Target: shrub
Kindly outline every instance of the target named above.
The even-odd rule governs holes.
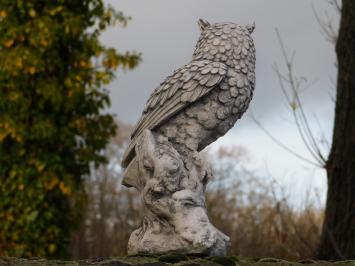
[[[90,162],[97,166],[107,161],[101,152],[115,131],[115,124],[110,114],[100,114],[101,110],[109,105],[108,92],[101,87],[110,82],[117,67],[132,68],[139,62],[138,54],[118,54],[114,49],[104,47],[99,40],[100,32],[116,22],[126,25],[127,17],[109,7],[105,7],[102,0],[60,0],[56,1],[36,0],[1,0],[0,6],[0,179],[0,256],[50,256],[61,257],[65,256],[70,234],[77,221],[83,192],[82,185],[83,176],[88,175]]]
[[[323,211],[316,207],[308,201],[302,209],[297,209],[289,204],[285,191],[269,178],[258,177],[254,171],[245,169],[247,152],[239,146],[227,149],[223,148],[216,153],[208,152],[205,157],[210,160],[214,170],[214,180],[211,180],[207,188],[206,201],[210,219],[215,226],[231,237],[230,254],[257,257],[275,257],[289,259],[302,259],[311,257],[316,249],[319,237]],[[140,201],[139,196],[134,189],[126,189],[120,185],[122,176],[120,169],[116,167],[120,161],[124,144],[128,140],[129,131],[127,126],[120,123],[121,133],[111,143],[106,151],[111,163],[93,172],[91,178],[85,180],[89,203],[79,230],[73,235],[72,250],[72,256],[77,259],[113,256],[126,254],[126,247],[131,232],[139,226],[140,220]]]

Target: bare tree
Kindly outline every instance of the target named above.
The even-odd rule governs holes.
[[[331,43],[335,45],[337,41],[338,37],[338,30],[335,25],[334,20],[335,19],[331,17],[328,12],[325,12],[323,17],[320,16],[314,6],[313,4],[312,6],[313,12],[317,21],[321,28],[321,31],[325,39]],[[338,15],[340,15],[341,11],[341,6],[340,1],[336,0],[328,0],[328,3],[332,6],[334,10],[336,10]]]
[[[271,180],[256,176],[254,172],[249,170],[245,166],[250,159],[246,150],[241,147],[220,148],[216,153],[209,152],[206,156],[215,170],[215,179],[209,183],[206,203],[212,222],[224,232],[231,236],[232,242],[230,253],[256,257],[270,256],[288,259],[303,259],[309,257],[316,247],[319,240],[320,227],[323,211],[316,208],[309,201],[302,210],[293,209],[288,202],[288,195],[278,193],[279,187]],[[140,204],[138,196],[134,191],[126,189],[121,186],[121,173],[115,162],[121,158],[121,148],[128,138],[129,128],[126,133],[113,139],[106,152],[111,162],[105,168],[93,169],[92,174],[86,181],[87,204],[81,226],[73,236],[71,248],[72,258],[76,259],[115,256],[126,254],[126,246],[131,232],[139,226],[140,220]],[[124,126],[119,123],[119,127],[123,132]]]
[[[231,237],[231,244],[230,253],[243,256],[260,257],[275,257],[287,259],[306,259],[313,255],[318,245],[320,236],[323,211],[315,207],[314,203],[307,201],[302,209],[297,209],[291,206],[286,190],[271,178],[259,177],[252,171],[244,168],[248,155],[244,148],[238,147],[221,148],[217,153],[208,156],[214,168],[214,178],[208,187],[206,195],[208,209],[210,218],[218,228]]]
[[[104,152],[106,156],[110,160],[108,164],[97,169],[93,167],[90,176],[85,180],[86,200],[86,205],[82,222],[79,228],[73,235],[70,251],[73,259],[94,258],[126,254],[126,247],[131,232],[138,226],[140,219],[140,203],[138,195],[134,190],[125,188],[121,186],[122,172],[118,166],[122,156],[123,148],[128,141],[128,137],[132,127],[129,125],[117,120],[118,130],[118,134],[112,139],[110,144]]]
[[[321,242],[318,253],[318,257],[324,259],[355,259],[355,253],[355,160],[355,76],[354,72],[355,68],[355,1],[351,0],[342,0],[342,7],[339,35],[336,45],[336,50],[338,62],[338,75],[336,97],[335,118],[331,151],[326,166],[328,181],[328,187],[326,209]]]
[[[315,84],[307,82],[307,78],[303,77],[299,77],[294,74],[294,66],[295,50],[291,55],[286,51],[285,46],[278,29],[276,29],[276,35],[279,42],[285,65],[283,67],[284,71],[283,72],[277,64],[273,64],[273,69],[277,77],[280,87],[288,106],[301,139],[305,147],[312,159],[308,159],[304,154],[300,154],[296,152],[290,147],[279,140],[257,119],[253,113],[251,113],[251,117],[258,127],[278,145],[286,151],[301,160],[314,166],[321,168],[325,168],[330,148],[330,141],[325,136],[324,131],[318,136],[311,127],[309,116],[305,111],[301,97],[302,92],[312,87]],[[337,34],[335,19],[329,15],[325,10],[324,17],[320,16],[314,6],[312,7],[315,17],[320,26],[322,35],[324,36],[326,40],[334,44],[336,43],[338,32]],[[341,7],[339,0],[328,0],[328,2],[339,15]]]
[[[286,64],[287,75],[283,75],[277,67],[275,70],[280,82],[280,86],[292,110],[298,130],[307,149],[317,164],[325,169],[327,173],[328,185],[326,208],[321,240],[317,255],[320,259],[355,259],[355,230],[353,225],[355,220],[355,199],[354,195],[355,187],[355,166],[354,162],[355,154],[355,96],[352,92],[355,87],[354,73],[355,65],[355,2],[350,0],[343,0],[342,5],[336,0],[329,1],[341,14],[341,21],[339,35],[332,24],[332,20],[328,15],[324,21],[314,12],[323,34],[327,40],[336,45],[338,76],[336,87],[335,110],[335,117],[332,141],[329,157],[323,154],[311,131],[302,107],[302,103],[299,99],[299,84],[292,74],[292,57],[287,56],[279,34],[278,35]],[[291,96],[286,92],[284,83],[288,84],[291,89]],[[283,144],[278,143],[292,153],[293,151]],[[303,160],[302,155],[294,154]],[[296,110],[300,110],[297,116]],[[272,138],[271,133],[267,132]]]

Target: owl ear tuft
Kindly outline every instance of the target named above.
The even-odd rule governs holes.
[[[252,32],[253,34],[253,32],[255,28],[255,22],[254,22],[251,24],[246,25],[246,27],[251,35]]]
[[[201,32],[205,30],[205,29],[211,25],[208,21],[200,18],[198,21],[199,29],[200,27]]]

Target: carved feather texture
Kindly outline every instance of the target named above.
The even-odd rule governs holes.
[[[198,123],[203,122],[212,132],[217,131],[210,136],[205,136],[209,141],[200,140],[203,146],[219,137],[218,132],[222,135],[239,119],[246,110],[252,97],[255,84],[255,49],[251,34],[250,28],[231,23],[217,23],[212,25],[209,24],[201,28],[202,31],[194,52],[192,61],[184,66],[176,70],[172,75],[167,77],[153,92],[147,102],[141,117],[136,126],[131,136],[132,140],[123,157],[122,166],[126,167],[134,155],[134,148],[138,139],[145,129],[156,130],[170,123],[171,119],[187,109],[192,108],[203,99],[206,103],[210,100],[208,95],[214,94],[219,105],[217,109],[206,110],[199,116],[207,119],[188,123]],[[222,122],[214,122],[213,119],[218,119]],[[207,112],[215,112],[214,116]]]
[[[153,129],[163,121],[169,118],[177,112],[207,93],[225,77],[227,72],[227,67],[225,64],[217,62],[211,62],[207,60],[203,60],[201,61],[193,62],[179,69],[171,76],[166,79],[153,93],[147,103],[142,116],[132,134],[132,138],[140,134],[145,129]],[[179,77],[177,83],[171,83],[171,79]],[[220,72],[225,74],[221,76]],[[160,106],[156,105],[160,102]]]

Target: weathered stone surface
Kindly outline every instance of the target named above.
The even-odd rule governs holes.
[[[248,258],[241,258],[236,256],[222,257],[207,257],[201,258],[199,257],[179,254],[143,255],[94,259],[90,260],[69,261],[49,260],[38,258],[29,259],[11,258],[0,258],[0,266],[45,266],[49,265],[54,266],[69,266],[94,265],[117,266],[164,266],[168,265],[183,266],[234,266],[232,265],[241,266],[300,266],[304,265],[313,266],[325,266],[329,265],[348,266],[355,266],[355,260],[333,262],[309,260],[294,262],[271,258],[256,259]]]
[[[141,117],[132,133],[130,144],[123,156],[122,165],[125,169],[123,185],[134,187],[140,192],[144,209],[142,225],[132,233],[128,245],[128,254],[145,253],[174,252],[211,255],[224,255],[230,242],[229,238],[212,225],[208,218],[205,206],[204,194],[206,185],[212,174],[208,165],[198,156],[200,151],[230,130],[247,109],[252,98],[255,82],[255,50],[251,34],[254,29],[254,25],[242,26],[232,23],[217,23],[212,25],[204,20],[199,20],[201,34],[191,61],[166,78],[153,92],[147,102]]]
[[[169,139],[173,144],[189,151],[199,151],[226,133],[242,115],[247,109],[252,98],[255,85],[255,48],[251,35],[254,29],[254,25],[242,26],[232,23],[219,23],[211,24],[204,20],[199,20],[201,34],[190,62],[178,69],[164,80],[153,92],[147,102],[141,117],[132,134],[132,140],[123,157],[122,165],[125,169],[135,156],[135,146],[146,129],[159,132],[165,136],[169,133]],[[190,116],[191,107],[197,113],[208,110],[208,118],[213,126],[208,128],[204,125],[205,119],[200,121],[199,116]],[[189,134],[183,130],[187,124],[194,125],[197,129],[193,135]],[[217,112],[229,114],[221,118],[217,116]],[[231,111],[233,106],[237,113]],[[183,145],[187,143],[192,145]]]
[[[230,239],[217,229],[210,223],[205,209],[204,194],[205,188],[210,171],[196,153],[191,157],[189,162],[184,162],[180,155],[166,138],[156,133],[146,130],[136,147],[136,158],[127,169],[125,182],[136,187],[141,194],[144,207],[142,226],[133,232],[128,243],[128,254],[145,253],[154,253],[174,251],[185,253],[216,255],[224,255]]]

